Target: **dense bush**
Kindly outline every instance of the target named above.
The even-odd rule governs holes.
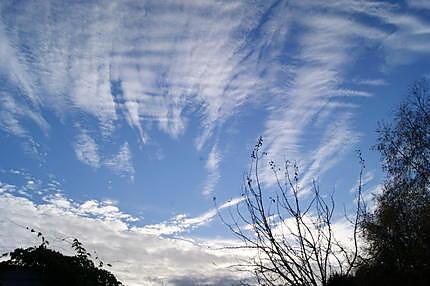
[[[16,269],[30,270],[36,274],[41,278],[43,285],[52,286],[64,285],[65,286],[117,286],[122,285],[113,274],[106,270],[96,266],[90,256],[80,242],[75,239],[72,245],[76,252],[75,256],[66,256],[57,251],[48,248],[45,239],[42,244],[36,247],[30,247],[25,249],[19,248],[9,253],[10,259],[0,263],[0,271],[6,271],[12,267]]]

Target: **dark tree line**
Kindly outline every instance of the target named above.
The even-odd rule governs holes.
[[[240,247],[256,254],[238,264],[240,269],[252,272],[256,283],[260,285],[324,286],[349,285],[353,286],[394,285],[430,285],[430,98],[428,82],[422,79],[412,86],[407,100],[400,105],[391,123],[381,123],[377,131],[378,141],[374,148],[380,152],[382,167],[386,175],[383,184],[382,193],[377,196],[374,209],[366,210],[361,194],[361,171],[354,218],[348,218],[352,229],[350,237],[352,241],[348,247],[340,241],[333,230],[333,215],[335,208],[333,196],[323,196],[314,182],[309,188],[311,196],[302,197],[297,165],[286,162],[282,169],[275,166],[273,162],[269,163],[277,182],[275,190],[263,189],[259,164],[262,158],[268,154],[261,151],[262,139],[259,140],[252,154],[251,168],[245,179],[242,196],[244,197],[243,204],[237,206],[236,211],[231,211],[230,216],[220,215],[222,220],[243,243]],[[358,244],[359,238],[363,243],[363,249]]]

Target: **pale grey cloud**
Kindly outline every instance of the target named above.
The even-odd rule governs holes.
[[[430,11],[430,2],[426,0],[408,0],[406,1],[409,6],[414,8],[425,9],[429,9]]]
[[[105,262],[113,265],[109,270],[128,285],[185,285],[228,285],[247,278],[248,273],[233,271],[232,266],[251,257],[254,252],[233,249],[241,244],[240,240],[232,239],[193,237],[189,231],[206,225],[216,218],[218,211],[222,211],[243,202],[243,198],[234,198],[196,217],[189,217],[185,215],[177,216],[170,221],[154,225],[131,226],[139,219],[120,210],[116,203],[108,200],[103,201],[91,200],[80,202],[73,201],[59,192],[57,185],[52,194],[44,195],[39,203],[32,202],[29,198],[22,197],[18,191],[24,187],[0,182],[0,225],[5,231],[0,234],[0,248],[4,253],[18,247],[26,247],[38,243],[38,238],[28,231],[26,227],[41,231],[50,243],[50,246],[71,255],[70,240],[76,236],[90,252],[97,251],[97,255]],[[334,222],[333,227],[337,238],[347,245],[351,244],[351,226],[346,220],[340,219]],[[25,186],[34,184],[39,180],[19,171],[17,172],[28,178]],[[34,192],[35,188],[25,189],[25,193]],[[282,230],[279,226],[276,231]]]
[[[384,79],[362,79],[360,80],[355,80],[354,83],[361,84],[361,85],[378,86],[384,86],[388,84]]]

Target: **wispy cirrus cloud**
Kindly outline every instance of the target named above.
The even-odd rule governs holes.
[[[23,121],[28,121],[34,124],[40,128],[43,132],[47,132],[49,129],[49,125],[47,121],[43,118],[36,108],[36,111],[29,105],[24,102],[26,101],[19,101],[13,96],[7,92],[2,92],[0,89],[0,108],[1,112],[0,119],[0,128],[5,132],[20,137],[31,137],[31,134],[28,132],[26,127],[23,123]]]
[[[290,65],[291,79],[285,89],[285,101],[272,109],[266,122],[264,136],[266,144],[266,149],[272,158],[287,158],[291,160],[298,160],[302,170],[301,182],[304,186],[334,166],[351,146],[361,137],[349,127],[353,113],[354,104],[345,104],[345,97],[368,97],[373,95],[365,90],[355,90],[343,87],[349,81],[347,76],[354,59],[354,53],[358,54],[363,46],[382,46],[385,50],[386,62],[391,61],[392,53],[397,50],[408,57],[415,57],[420,45],[414,51],[408,48],[403,48],[396,44],[391,46],[390,42],[397,38],[404,43],[409,40],[415,44],[414,38],[419,34],[421,38],[420,43],[424,46],[429,46],[425,41],[428,25],[417,16],[407,15],[403,20],[396,5],[381,2],[353,1],[302,1],[291,5],[293,21],[304,28],[297,41],[300,48]],[[370,17],[377,18],[395,27],[394,31],[382,26],[372,25],[353,16],[356,12]],[[387,84],[381,80],[360,80],[358,84],[377,86]],[[313,130],[313,151],[309,151],[309,130]],[[272,181],[269,169],[265,174],[268,182]],[[415,31],[407,36],[402,32],[408,29]],[[345,17],[346,12],[352,17]],[[321,122],[325,123],[321,130]],[[322,8],[326,11],[321,13]]]
[[[382,43],[385,50],[385,58],[386,70],[393,66],[407,64],[416,60],[420,57],[429,54],[428,46],[430,45],[430,22],[424,18],[415,15],[407,14],[400,14],[395,11],[391,11],[387,10],[377,14],[376,16],[383,20],[386,24],[390,25],[395,29],[389,35],[383,39]]]
[[[351,130],[349,126],[348,118],[340,118],[340,120],[332,125],[324,134],[321,142],[316,150],[309,156],[303,171],[302,172],[303,175],[300,179],[300,185],[306,188],[312,187],[311,185],[312,181],[332,168],[357,141],[358,143],[359,135]]]
[[[354,83],[363,85],[374,86],[384,86],[388,84],[384,79],[360,79],[362,80],[357,80],[353,81]]]
[[[406,1],[409,6],[414,8],[429,9],[430,11],[430,3],[428,1],[424,0],[408,0]]]
[[[363,42],[367,46],[383,46],[386,52],[387,61],[391,56],[391,52],[397,49],[398,45],[391,46],[390,41],[398,37],[407,42],[407,38],[402,36],[405,24],[415,32],[411,34],[423,34],[427,26],[418,17],[408,15],[404,20],[394,15],[399,15],[398,7],[392,4],[379,2],[357,1],[303,1],[291,5],[293,22],[304,27],[297,40],[299,50],[293,57],[294,61],[290,64],[291,78],[284,90],[284,101],[276,107],[272,108],[265,124],[264,136],[268,153],[274,158],[287,158],[291,160],[299,160],[305,170],[305,178],[309,180],[328,170],[325,166],[334,166],[331,162],[339,160],[344,153],[336,152],[335,148],[350,146],[360,137],[349,127],[355,104],[348,104],[344,97],[368,97],[373,95],[366,90],[345,88],[354,58],[354,54],[358,55],[363,47]],[[354,14],[359,14],[380,19],[396,27],[395,31],[363,21]],[[309,151],[309,142],[305,142],[310,129],[312,132],[313,144],[318,152]],[[380,81],[361,81],[360,85],[380,85],[386,83]],[[400,49],[406,55],[415,53],[408,48]],[[329,132],[330,143],[324,139]],[[334,122],[343,122],[341,128]],[[409,34],[408,39],[413,40],[414,36]],[[326,122],[321,130],[321,122]],[[345,13],[351,16],[345,18]],[[422,43],[424,47],[429,45]],[[324,160],[328,160],[327,165]]]
[[[368,90],[345,88],[346,78],[354,59],[365,46],[378,48],[387,65],[406,62],[428,53],[428,21],[417,15],[402,13],[400,5],[371,1],[266,1],[259,3],[227,1],[204,1],[194,2],[177,0],[160,3],[151,1],[111,2],[89,2],[84,5],[76,3],[44,1],[40,3],[25,2],[14,5],[8,2],[1,3],[2,15],[0,33],[2,59],[0,63],[1,73],[36,106],[54,111],[57,116],[72,121],[80,121],[82,117],[72,115],[81,112],[96,119],[104,137],[125,124],[133,128],[143,143],[151,139],[151,130],[155,128],[175,138],[181,136],[191,123],[201,127],[195,139],[196,149],[201,150],[216,131],[222,128],[231,117],[240,113],[244,104],[254,104],[268,110],[263,132],[270,152],[274,157],[303,154],[303,137],[320,115],[329,114],[334,122],[342,109],[348,113],[351,106],[342,102],[341,97],[371,96]],[[15,132],[25,132],[19,118],[15,118]],[[362,19],[368,17],[381,22],[379,26]],[[423,1],[410,1],[410,6],[421,7]],[[382,83],[374,81],[365,83],[374,86]],[[290,34],[291,29],[299,29],[300,33]]]
[[[5,43],[12,43],[11,47],[21,46],[24,40],[32,49],[23,51],[10,48],[8,54],[18,53],[19,61],[13,64],[15,68],[22,66],[31,71],[31,75],[20,73],[25,79],[18,85],[23,86],[25,81],[36,87],[38,93],[44,93],[44,97],[40,99],[45,105],[64,115],[79,109],[99,119],[102,128],[115,128],[115,123],[120,116],[136,129],[144,142],[149,138],[149,127],[154,124],[161,130],[172,136],[177,136],[183,133],[186,127],[186,108],[198,109],[201,113],[201,124],[203,132],[196,142],[199,150],[218,125],[222,124],[263,82],[259,78],[259,69],[254,60],[255,56],[247,60],[254,47],[248,46],[248,31],[258,28],[260,9],[237,2],[218,3],[210,1],[202,1],[197,4],[186,1],[173,1],[161,4],[149,1],[134,3],[111,2],[102,4],[90,2],[85,7],[46,1],[34,8],[31,3],[23,3],[14,7],[22,15],[16,18],[5,12],[4,21],[10,29],[1,36]],[[20,32],[25,27],[29,37],[22,38]],[[10,5],[4,4],[2,8],[7,12]],[[112,90],[113,83],[117,83],[118,90]],[[256,21],[248,21],[252,16],[257,16]],[[50,41],[48,37],[55,37],[57,41]],[[127,15],[127,17],[118,17],[114,15]],[[182,9],[170,9],[175,6]],[[86,19],[84,28],[82,19]],[[48,17],[55,13],[55,17]]]
[[[0,75],[3,80],[16,88],[20,91],[20,95],[27,98],[32,103],[36,105],[41,102],[40,100],[35,92],[34,85],[32,80],[31,73],[25,63],[22,63],[20,56],[19,51],[16,50],[16,47],[13,42],[10,41],[7,35],[7,29],[4,24],[0,18]]]
[[[97,169],[101,167],[105,167],[109,169],[114,173],[122,177],[127,177],[131,180],[133,180],[135,171],[132,161],[132,155],[127,141],[120,148],[116,154],[110,155],[106,155],[101,152],[99,145],[87,130],[81,130],[77,137],[74,147],[75,153],[78,160],[94,169]]]
[[[356,183],[353,186],[350,190],[351,193],[357,193],[360,187],[362,189],[362,191],[366,191],[368,189],[368,185],[374,178],[375,177],[373,172],[368,171],[364,173],[361,178],[357,179]]]
[[[110,169],[115,173],[121,176],[125,176],[130,178],[132,180],[134,179],[134,175],[135,171],[132,161],[132,157],[128,142],[125,142],[121,147],[116,155],[104,161],[104,165]]]
[[[206,163],[205,167],[208,173],[208,177],[203,189],[203,193],[204,195],[208,195],[212,194],[217,183],[220,178],[220,172],[219,167],[220,169],[221,156],[219,152],[217,144],[215,144],[209,153]]]
[[[97,144],[93,138],[86,132],[82,132],[82,133],[78,135],[77,140],[74,146],[74,148],[77,159],[93,168],[99,168],[101,163],[101,159],[99,153],[99,149]]]

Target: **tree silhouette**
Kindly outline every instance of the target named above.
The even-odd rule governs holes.
[[[72,247],[76,254],[73,256],[66,256],[55,250],[48,248],[49,243],[41,233],[37,232],[37,236],[41,238],[42,242],[40,245],[24,249],[18,248],[11,252],[2,256],[9,256],[10,260],[0,262],[0,271],[6,271],[11,268],[19,270],[31,270],[39,276],[43,285],[52,286],[62,285],[69,286],[119,286],[123,284],[117,280],[113,274],[106,270],[101,268],[104,263],[96,257],[98,264],[98,268],[91,258],[91,254],[87,252],[80,241],[75,238],[72,243]],[[32,229],[28,229],[32,232],[36,232]]]
[[[407,101],[401,104],[395,115],[393,122],[382,124],[378,130],[378,142],[375,147],[380,152],[383,169],[387,172],[382,194],[377,198],[377,206],[375,212],[367,214],[363,226],[368,245],[369,262],[360,269],[357,274],[361,279],[363,285],[378,285],[383,282],[394,285],[430,285],[430,96],[427,82],[423,80],[415,83],[412,87]]]
[[[268,189],[264,190],[260,175],[260,163],[262,158],[268,154],[261,151],[263,140],[261,136],[252,153],[250,170],[245,179],[243,191],[243,203],[237,205],[236,211],[231,211],[228,219],[220,213],[222,220],[236,236],[243,241],[243,245],[237,248],[245,249],[254,254],[249,260],[241,261],[238,266],[243,270],[251,271],[259,285],[292,285],[296,286],[311,285],[328,285],[331,276],[336,275],[347,280],[359,259],[358,238],[359,215],[361,211],[361,186],[359,189],[355,217],[351,219],[353,246],[349,248],[340,241],[333,230],[333,216],[335,209],[333,194],[327,197],[323,196],[315,183],[311,186],[307,196],[303,196],[304,192],[299,183],[299,171],[297,165],[286,161],[282,170],[271,161],[269,165],[276,179],[277,185],[272,192]]]
[[[387,175],[385,184],[386,188],[401,189],[407,189],[411,188],[423,190],[428,188],[430,180],[430,101],[429,86],[427,80],[422,80],[414,83],[410,91],[408,99],[400,105],[392,123],[383,122],[377,130],[378,136],[378,143],[374,146],[381,154],[382,167],[386,171]]]

